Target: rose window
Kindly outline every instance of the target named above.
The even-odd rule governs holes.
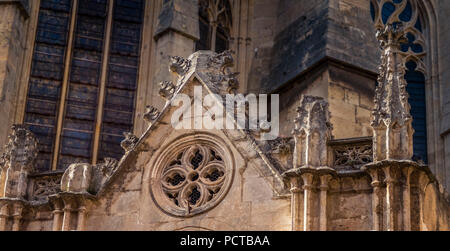
[[[228,169],[224,159],[224,154],[219,147],[209,144],[200,144],[196,143],[182,147],[181,150],[167,158],[162,167],[157,173],[158,186],[154,186],[153,194],[160,207],[165,211],[176,216],[191,216],[205,211],[216,205],[225,194],[230,186],[233,172],[232,169]]]

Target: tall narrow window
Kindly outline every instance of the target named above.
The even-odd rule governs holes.
[[[102,159],[106,157],[113,157],[118,159],[123,153],[120,143],[123,139],[123,132],[131,132],[133,129],[134,107],[137,87],[141,32],[142,28],[143,14],[142,10],[144,0],[136,1],[116,1],[114,7],[110,53],[110,58],[108,67],[105,100],[98,157],[98,159]]]
[[[199,16],[200,38],[196,45],[196,50],[211,50],[219,53],[229,49],[229,45],[232,23],[232,12],[231,5],[229,0],[199,0]]]
[[[425,41],[422,17],[419,7],[415,0],[385,0],[379,4],[380,1],[371,1],[370,6],[371,14],[376,26],[379,28],[388,23],[402,23],[405,29],[408,42],[402,44],[401,49],[405,54],[406,58],[405,64],[406,70],[405,78],[408,84],[407,89],[409,96],[409,102],[411,106],[411,114],[413,118],[413,126],[415,133],[413,138],[414,144],[414,158],[421,161],[427,162],[427,137],[426,114],[425,83],[425,78],[427,74],[425,69],[424,58],[426,57],[424,40]]]
[[[38,138],[40,151],[36,168],[40,171],[63,170],[71,163],[79,162],[96,164],[97,160],[107,157],[119,158],[123,153],[120,144],[124,132],[132,131],[138,70],[143,14],[145,0],[41,0],[31,74],[29,84],[24,122]]]
[[[36,165],[37,169],[41,171],[49,171],[51,166],[53,149],[54,149],[59,102],[61,97],[61,89],[63,80],[65,57],[68,42],[72,0],[66,0],[57,1],[47,0],[42,0],[40,7],[36,38],[30,79],[29,84],[24,122],[37,137],[39,141],[39,152]]]

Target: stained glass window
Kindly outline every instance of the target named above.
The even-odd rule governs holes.
[[[123,153],[120,144],[124,132],[132,131],[137,83],[144,4],[149,1],[142,0],[41,0],[33,58],[28,90],[24,122],[38,138],[40,153],[38,157],[37,167],[38,171],[63,170],[70,164],[76,162],[90,163],[106,157],[120,158]],[[102,103],[100,97],[105,97]]]

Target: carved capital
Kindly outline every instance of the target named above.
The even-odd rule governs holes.
[[[332,179],[332,175],[327,174],[325,175],[320,176],[320,190],[323,191],[328,191],[329,189],[329,183]]]
[[[303,184],[303,189],[306,190],[311,190],[315,187],[313,187],[313,182],[314,174],[310,173],[305,173],[301,175],[301,177],[303,180],[304,186]]]
[[[300,193],[302,190],[302,186],[301,188],[299,177],[290,177],[289,181],[290,183],[290,192],[293,193]]]

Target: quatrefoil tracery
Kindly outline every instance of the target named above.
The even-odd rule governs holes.
[[[187,148],[176,156],[163,171],[162,178],[162,188],[168,199],[172,201],[176,207],[189,211],[207,204],[214,199],[217,194],[221,191],[226,177],[226,171],[223,159],[211,148],[199,145],[194,145]]]

